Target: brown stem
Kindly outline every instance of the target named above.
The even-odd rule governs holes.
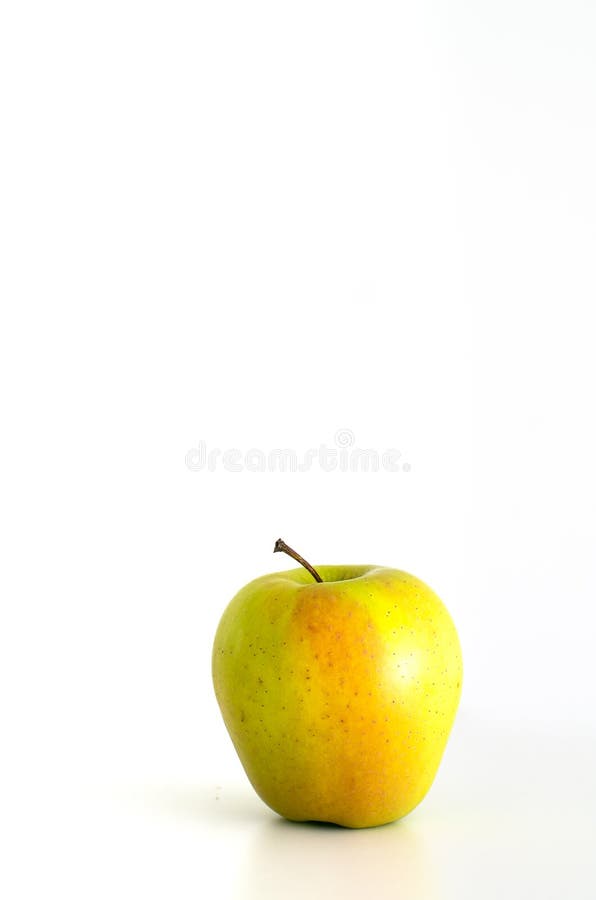
[[[274,552],[284,552],[307,569],[317,582],[322,583],[323,580],[318,573],[306,560],[290,547],[280,538],[276,542],[274,548]]]

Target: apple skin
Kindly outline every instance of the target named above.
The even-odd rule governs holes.
[[[215,635],[212,665],[214,688],[224,721],[249,780],[262,800],[280,815],[294,821],[322,821],[354,828],[377,826],[404,817],[424,798],[435,776],[456,714],[462,686],[462,658],[458,635],[447,610],[435,593],[417,578],[399,570],[370,566],[319,566],[322,583],[317,583],[303,567],[258,578],[241,589],[226,608]]]

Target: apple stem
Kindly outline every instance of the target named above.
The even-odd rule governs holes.
[[[273,552],[284,552],[303,566],[314,578],[317,582],[322,583],[323,580],[315,569],[306,560],[290,547],[280,538],[276,541]]]

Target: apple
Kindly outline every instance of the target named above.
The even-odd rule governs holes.
[[[215,692],[226,726],[249,779],[261,799],[281,816],[294,821],[321,821],[354,828],[382,825],[405,816],[424,798],[435,776],[454,720],[462,685],[462,656],[457,632],[446,608],[436,594],[419,579],[400,570],[369,565],[313,567],[280,539],[274,547],[299,561],[303,567],[259,577],[240,590],[223,613],[214,641],[212,667]]]

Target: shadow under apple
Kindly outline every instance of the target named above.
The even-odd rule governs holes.
[[[239,870],[238,896],[246,900],[277,900],[281,897],[287,900],[309,897],[339,896],[343,899],[373,897],[377,900],[406,900],[419,896],[429,900],[437,898],[433,870],[421,828],[414,818],[375,828],[354,830],[321,823],[293,823],[271,815],[257,831],[248,847],[244,863]]]

